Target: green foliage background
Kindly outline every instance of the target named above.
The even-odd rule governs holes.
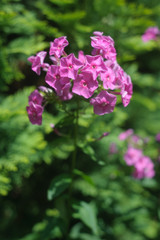
[[[1,0],[0,5],[0,134],[1,138],[0,151],[0,214],[1,218],[0,231],[0,240],[41,240],[64,239],[87,240],[145,240],[160,240],[160,205],[159,164],[157,160],[159,146],[155,141],[155,136],[160,130],[160,41],[143,43],[141,37],[148,26],[160,26],[160,5],[159,0],[133,0],[38,0],[33,1],[21,0]],[[72,134],[74,119],[66,119],[64,111],[55,104],[48,106],[43,116],[43,125],[39,127],[30,124],[25,110],[30,92],[40,85],[44,84],[43,76],[39,77],[31,71],[27,58],[41,50],[48,50],[50,41],[57,37],[67,36],[70,44],[66,51],[77,53],[80,48],[87,54],[91,54],[90,37],[95,30],[104,32],[104,35],[110,35],[115,41],[118,57],[118,61],[127,73],[131,76],[134,87],[133,99],[128,107],[124,108],[120,101],[113,114],[102,116],[92,116],[92,109],[88,109],[85,117],[80,114],[79,125],[79,137],[76,168],[73,190],[73,199],[71,203],[74,210],[72,216],[68,216],[68,188],[71,180],[68,174],[70,161],[74,148]],[[133,128],[136,133],[143,137],[149,137],[149,142],[144,151],[155,162],[156,178],[147,180],[134,180],[131,176],[132,170],[124,164],[123,155],[126,149],[126,144],[118,141],[119,133],[129,128]],[[112,142],[116,143],[119,152],[114,155],[109,155],[109,147]],[[56,136],[49,124],[54,123],[63,136]],[[110,135],[99,141],[94,141],[109,130]]]

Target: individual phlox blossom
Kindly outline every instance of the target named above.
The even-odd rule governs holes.
[[[142,40],[145,42],[152,40],[156,40],[158,36],[159,34],[160,36],[160,31],[158,27],[154,26],[156,27],[149,27],[142,36]]]
[[[61,68],[59,66],[51,65],[50,66],[46,75],[45,80],[48,85],[54,88],[54,83],[55,81],[60,79],[61,78],[59,69]]]
[[[60,73],[61,77],[67,77],[72,79],[76,79],[78,72],[79,69],[83,66],[82,62],[75,57],[73,53],[72,53],[66,57],[61,58],[60,63]]]
[[[134,165],[136,169],[140,170],[140,171],[148,167],[149,166],[150,168],[151,164],[153,168],[153,164],[150,158],[147,156],[142,155],[138,160],[139,161],[135,162],[135,165]]]
[[[121,94],[122,102],[125,108],[130,102],[130,100],[132,96],[133,92],[133,87],[132,82],[130,76],[126,74],[127,76],[125,81],[122,86],[121,90]]]
[[[114,46],[114,40],[109,36],[103,36],[103,33],[101,36],[100,34],[92,37],[91,38],[91,46],[94,48],[104,50],[109,46],[107,45],[111,45]]]
[[[32,64],[32,67],[31,67],[33,71],[37,73],[39,76],[41,72],[41,68],[46,68],[50,65],[44,63],[44,60],[46,56],[47,52],[43,51],[42,51],[38,53],[37,54],[36,56],[32,56],[28,58],[28,62],[29,60]]]
[[[114,61],[109,60],[107,61],[105,61],[105,63],[106,67],[112,69],[112,70],[114,73],[115,80],[114,81],[115,89],[121,89],[122,87],[122,85],[124,81],[124,76],[125,72],[124,71],[116,61],[112,62]]]
[[[62,37],[57,38],[52,42],[50,44],[50,48],[49,55],[53,55],[58,58],[59,58],[63,55],[64,51],[64,48],[69,44],[66,38],[66,36],[62,36]]]
[[[70,93],[70,89],[71,85],[70,80],[68,77],[61,77],[60,72],[60,68],[61,67],[52,65],[50,66],[45,78],[46,83],[53,88],[56,92],[59,97],[63,100],[68,100],[72,98],[72,94]]]
[[[57,79],[54,83],[54,88],[57,94],[60,98],[62,100],[67,101],[65,100],[70,100],[73,96],[73,95],[70,91],[71,86],[70,79],[68,78],[62,78],[58,81]]]
[[[147,178],[153,178],[155,174],[154,167],[154,165],[150,158],[147,156],[142,156],[139,160],[135,165],[135,169],[133,173],[133,177],[138,179]]]
[[[117,99],[117,97],[115,95],[111,94],[104,90],[102,90],[96,97],[91,99],[90,102],[91,106],[92,104],[94,108],[94,113],[100,115],[108,114],[109,113],[113,112]]]
[[[116,54],[117,56],[115,48],[111,45],[108,45],[106,49],[105,47],[105,50],[95,48],[92,50],[92,54],[93,56],[98,55],[102,55],[103,57],[104,58],[108,60],[115,61],[116,61]]]
[[[103,80],[103,86],[105,89],[109,89],[114,90],[116,88],[115,81],[115,76],[114,71],[110,68],[106,68],[106,71],[101,73],[100,75],[101,77],[102,82]]]
[[[42,119],[43,107],[41,105],[35,104],[32,102],[30,102],[29,106],[26,107],[26,108],[30,122],[33,124],[41,125],[42,123]]]
[[[82,96],[87,99],[91,97],[96,89],[98,88],[98,81],[93,79],[93,77],[91,73],[89,72],[84,72],[82,71],[73,82],[73,85],[72,92],[78,95]]]
[[[132,135],[134,131],[132,130],[134,129],[130,129],[126,130],[125,132],[123,132],[119,135],[119,139],[122,141],[125,140]]]
[[[98,32],[93,32],[96,33],[96,36],[91,37],[91,46],[94,48],[92,52],[92,55],[98,55],[98,54],[102,55],[105,59],[110,60],[111,60],[115,61],[116,59],[116,51],[114,47],[114,43],[113,39],[109,36],[105,36],[101,35],[104,33]]]
[[[43,100],[43,96],[39,93],[37,89],[35,90],[30,94],[29,99],[29,103],[32,102],[35,104],[41,105]]]
[[[128,76],[124,71],[120,65],[116,62],[115,63],[113,69],[115,73],[115,80],[117,88],[121,89],[123,87],[124,83],[128,82],[127,81],[127,76]]]
[[[139,161],[139,158],[141,158],[143,154],[142,155],[142,150],[134,148],[130,146],[124,156],[124,159],[127,165],[130,166],[135,165],[135,163]]]
[[[100,73],[106,71],[106,67],[101,56],[94,56],[86,55],[86,65],[81,69],[84,71],[90,72],[93,76],[93,79],[96,80],[96,79]]]

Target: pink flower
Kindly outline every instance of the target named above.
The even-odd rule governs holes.
[[[29,103],[32,102],[35,104],[41,105],[43,100],[43,98],[41,94],[39,93],[37,89],[35,90],[30,94],[29,99]]]
[[[60,75],[60,71],[59,67],[60,68],[59,66],[51,65],[49,68],[45,78],[46,83],[52,87],[54,88],[54,83],[55,81],[60,79],[61,78]]]
[[[115,75],[114,71],[110,68],[106,68],[106,71],[101,73],[101,79],[103,82],[103,86],[105,89],[109,89],[114,90],[116,88],[115,81]]]
[[[154,26],[156,27],[149,27],[142,36],[142,40],[145,42],[149,41],[150,40],[156,40],[158,35],[160,35],[160,29],[159,31],[158,27]]]
[[[124,82],[125,77],[124,79],[125,72],[124,71],[116,61],[112,62],[114,61],[109,60],[105,62],[105,64],[107,68],[111,68],[114,73],[115,77],[114,84],[116,89],[118,89],[122,88],[122,85]]]
[[[60,72],[60,67],[58,66],[51,65],[49,68],[48,72],[47,72],[45,80],[47,84],[54,88],[54,89],[59,97],[63,100],[68,100],[72,98],[72,94],[70,93],[70,89],[71,85],[70,80],[68,77],[61,77]]]
[[[119,139],[123,141],[124,140],[126,139],[133,134],[133,129],[129,129],[127,130],[124,132],[123,132],[119,135]]]
[[[124,159],[127,165],[132,166],[130,165],[135,165],[136,162],[140,160],[138,159],[142,157],[142,150],[131,147],[130,146],[124,156]]]
[[[58,81],[55,81],[54,86],[54,88],[57,94],[60,98],[62,100],[67,101],[65,100],[69,100],[71,99],[73,95],[70,91],[71,86],[70,79],[68,78],[62,78]]]
[[[125,108],[129,103],[133,93],[133,87],[132,82],[130,76],[126,74],[125,82],[123,84],[121,90],[121,94],[122,102]]]
[[[96,79],[99,74],[100,73],[106,71],[106,67],[101,56],[94,56],[86,55],[86,64],[82,70],[85,71],[90,72],[93,76],[94,80]]]
[[[92,74],[88,72],[84,72],[82,71],[73,82],[73,85],[72,92],[78,95],[83,96],[83,97],[88,99],[89,98],[93,95],[94,91],[98,88],[98,81],[94,80]]]
[[[60,73],[61,77],[67,77],[72,79],[76,79],[78,70],[83,66],[82,62],[80,61],[75,57],[73,53],[72,53],[66,57],[61,58],[60,63]]]
[[[64,36],[62,37],[57,38],[52,42],[50,44],[50,48],[49,55],[53,55],[58,58],[59,58],[63,55],[64,49],[69,43],[68,42],[66,38],[66,36]]]
[[[100,115],[102,115],[113,112],[116,102],[117,99],[115,95],[109,93],[104,90],[100,92],[97,96],[97,97],[91,99],[90,102],[94,107],[94,113]]]
[[[34,124],[41,125],[42,123],[42,119],[43,107],[37,104],[34,104],[32,101],[31,103],[30,101],[29,106],[26,107],[27,113],[28,111],[28,116],[31,123]]]
[[[42,51],[38,53],[37,54],[36,56],[32,56],[28,58],[28,62],[29,60],[32,64],[32,70],[38,74],[39,76],[41,72],[41,67],[44,68],[48,67],[50,65],[43,63],[47,53],[48,52]]]
[[[102,36],[103,33],[99,32],[94,32],[96,36],[92,37],[91,38],[92,42],[91,40],[91,46],[94,48],[92,52],[93,55],[98,55],[98,54],[102,55],[105,59],[110,60],[111,60],[115,61],[116,59],[116,51],[114,47],[114,43],[113,39],[109,36]]]
[[[139,179],[144,178],[153,178],[155,176],[154,165],[150,158],[146,156],[142,156],[136,164],[135,167],[135,171],[134,169],[133,175],[134,177]]]
[[[146,168],[148,163],[151,161],[149,157],[145,156],[142,155],[135,164],[135,168],[139,170],[142,170]]]
[[[158,133],[155,138],[157,142],[160,142],[160,133]]]

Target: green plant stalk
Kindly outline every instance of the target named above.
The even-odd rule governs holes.
[[[74,149],[72,157],[70,172],[71,176],[71,183],[69,188],[68,197],[68,210],[69,214],[68,219],[68,227],[67,227],[69,231],[70,221],[71,223],[72,211],[72,205],[71,207],[72,201],[72,194],[74,179],[74,170],[76,166],[77,150],[78,131],[78,127],[79,111],[79,102],[77,99],[77,108],[75,112],[75,119],[74,130],[73,141],[74,145]],[[69,232],[68,230],[68,234],[67,238],[68,240],[70,239],[69,236]]]

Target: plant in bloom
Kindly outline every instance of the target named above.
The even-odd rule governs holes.
[[[128,148],[124,155],[124,159],[127,165],[129,166],[133,166],[134,170],[133,171],[133,177],[138,179],[147,178],[152,178],[155,176],[154,165],[150,157],[144,155],[143,152],[142,148],[145,143],[146,145],[146,139],[142,139],[142,138],[134,134],[134,133],[133,129],[128,129],[127,131],[123,132],[119,135],[119,139],[122,141],[126,140],[128,144]]]
[[[125,73],[121,66],[117,63],[116,56],[117,54],[114,45],[114,40],[109,36],[104,36],[102,32],[95,31],[91,39],[91,45],[93,48],[91,55],[85,55],[83,51],[78,51],[78,59],[73,53],[67,54],[65,51],[65,47],[69,44],[66,35],[55,39],[50,43],[49,56],[52,63],[46,63],[44,58],[48,55],[46,51],[42,51],[33,56],[29,57],[28,59],[32,64],[31,69],[38,75],[40,75],[42,70],[46,72],[45,79],[45,83],[49,85],[50,89],[46,91],[42,85],[39,89],[42,93],[36,90],[29,96],[29,105],[27,108],[29,119],[31,123],[40,125],[42,122],[42,113],[45,105],[50,102],[57,101],[68,101],[79,97],[80,101],[88,101],[89,104],[93,106],[94,112],[95,114],[100,115],[108,114],[114,111],[118,95],[121,96],[122,104],[126,107],[129,103],[132,96],[133,90],[132,82],[130,76]]]
[[[160,36],[160,30],[156,25],[155,27],[151,27],[147,28],[145,32],[142,36],[142,40],[145,42],[152,40],[157,40],[158,36]]]

